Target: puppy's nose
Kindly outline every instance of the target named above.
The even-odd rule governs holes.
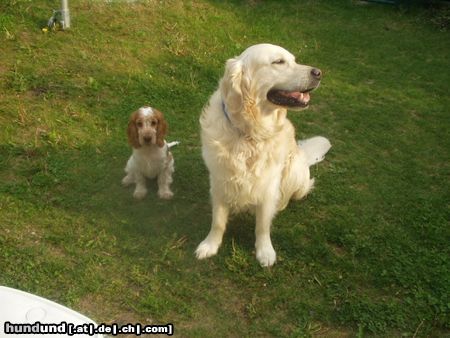
[[[322,76],[322,73],[320,69],[316,68],[312,68],[311,73],[311,74],[315,79],[320,80]]]
[[[149,136],[144,136],[143,138],[144,142],[149,143],[151,142],[151,137]]]

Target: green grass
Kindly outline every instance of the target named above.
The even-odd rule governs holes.
[[[137,3],[71,0],[72,30],[43,33],[41,29],[59,1],[5,0],[0,5],[0,284],[35,293],[80,311],[99,322],[174,323],[176,334],[186,337],[219,336],[356,337],[443,337],[450,331],[449,132],[450,33],[433,24],[427,12],[417,9],[402,10],[392,6],[362,5],[356,1],[142,1]],[[320,134],[330,138],[333,147],[326,161],[315,167],[316,189],[305,201],[293,203],[274,220],[272,237],[279,259],[273,269],[261,269],[254,256],[253,217],[241,214],[231,220],[218,256],[205,261],[196,261],[193,252],[208,230],[211,217],[207,171],[201,159],[198,118],[203,105],[216,87],[226,60],[259,41],[283,45],[304,63],[320,67],[326,74],[308,112],[290,114],[299,138]],[[170,123],[169,139],[183,142],[174,151],[176,166],[173,188],[176,195],[171,202],[157,200],[154,182],[145,201],[133,201],[132,190],[120,186],[124,166],[130,153],[125,134],[129,113],[147,103],[163,111]]]

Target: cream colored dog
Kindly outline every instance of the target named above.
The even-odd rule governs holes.
[[[286,207],[290,199],[301,199],[312,189],[314,180],[310,178],[309,166],[321,160],[331,146],[328,140],[322,137],[306,140],[308,154],[296,140],[294,127],[287,118],[287,109],[298,110],[306,108],[310,100],[310,92],[319,86],[322,71],[313,67],[297,64],[293,55],[281,47],[268,44],[261,44],[250,47],[239,56],[227,61],[224,75],[219,84],[218,90],[214,93],[205,107],[200,118],[203,158],[209,170],[212,202],[212,224],[209,234],[200,244],[196,250],[196,255],[199,260],[216,254],[221,243],[230,212],[249,211],[256,213],[256,257],[262,266],[272,266],[276,260],[276,254],[271,242],[270,233],[271,222],[276,213]]]

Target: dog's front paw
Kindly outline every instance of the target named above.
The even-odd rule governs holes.
[[[273,265],[275,263],[276,259],[276,253],[272,245],[269,243],[256,248],[256,257],[262,267],[269,267]]]
[[[145,189],[136,189],[133,194],[133,197],[136,199],[140,200],[144,198],[147,194],[147,190]]]
[[[158,191],[158,194],[159,198],[169,200],[167,199],[171,199],[173,196],[174,195],[172,191],[168,190],[166,191]]]
[[[214,255],[218,252],[219,245],[210,241],[206,240],[205,240],[200,243],[195,252],[197,259],[204,259],[210,257]]]

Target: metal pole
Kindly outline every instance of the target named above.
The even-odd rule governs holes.
[[[61,21],[62,27],[63,29],[67,29],[70,28],[70,16],[68,4],[68,0],[62,0],[61,3]]]

